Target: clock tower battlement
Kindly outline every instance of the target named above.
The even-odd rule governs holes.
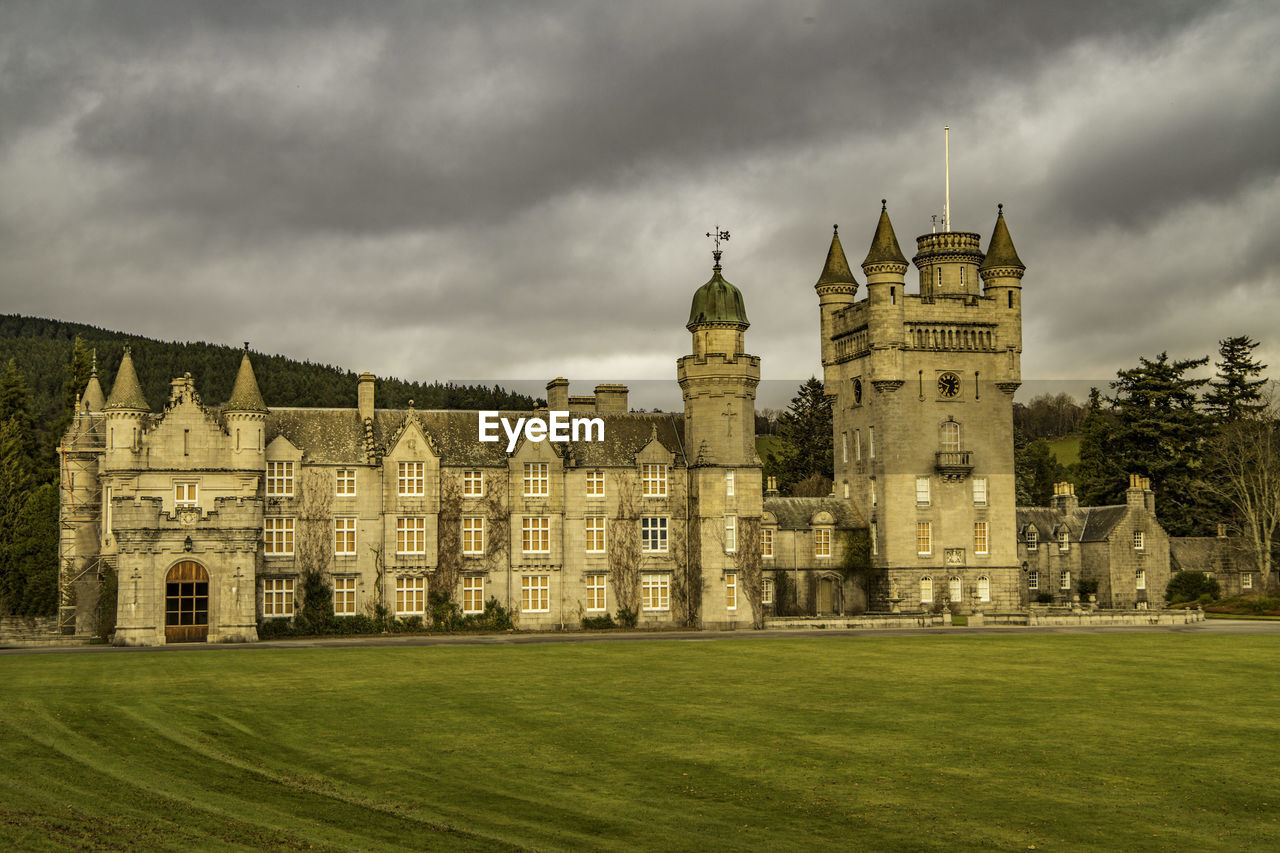
[[[876,575],[868,592],[871,610],[886,609],[890,593],[902,598],[902,609],[927,608],[945,597],[957,608],[1011,609],[1022,606],[1015,536],[1012,413],[1013,395],[1020,383],[1022,264],[1013,247],[1001,208],[986,254],[976,232],[942,231],[919,236],[914,260],[920,284],[908,294],[905,279],[908,264],[900,249],[884,203],[863,269],[868,295],[857,301],[847,283],[833,281],[831,255],[840,250],[835,237],[819,285],[825,389],[833,404],[835,489],[869,522]]]

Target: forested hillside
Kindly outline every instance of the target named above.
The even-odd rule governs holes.
[[[94,351],[104,392],[108,394],[125,347],[129,347],[147,402],[157,412],[169,398],[169,380],[190,372],[203,401],[217,406],[229,398],[241,358],[240,348],[197,342],[165,342],[81,324],[12,315],[0,316],[0,613],[51,614],[56,610],[57,570],[57,444],[70,421],[73,402],[88,380]],[[267,406],[355,407],[357,375],[349,370],[254,352],[252,356],[257,379]],[[377,389],[378,407],[404,408],[412,398],[416,408],[529,409],[536,403],[532,398],[493,387],[416,382],[380,378]]]

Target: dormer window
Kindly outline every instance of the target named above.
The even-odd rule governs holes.
[[[1028,551],[1038,551],[1038,531],[1033,527],[1028,527],[1025,538],[1026,546]]]
[[[1069,531],[1065,528],[1059,530],[1058,535],[1058,549],[1059,553],[1068,553],[1070,546],[1070,542]]]
[[[294,493],[294,462],[267,462],[266,494],[270,497],[292,497]]]

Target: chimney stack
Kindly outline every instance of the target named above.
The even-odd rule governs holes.
[[[1074,491],[1074,485],[1069,482],[1060,482],[1053,485],[1054,492],[1051,501],[1052,508],[1060,512],[1069,513],[1075,512],[1079,507],[1079,503]]]
[[[628,409],[628,386],[619,384],[600,384],[595,387],[595,409],[597,413],[626,413]]]
[[[563,377],[557,377],[546,384],[547,397],[547,407],[549,411],[565,411],[569,410],[568,399],[569,381]]]
[[[365,372],[358,378],[358,414],[361,421],[371,420],[374,416],[375,398],[374,394],[376,377],[372,373]]]

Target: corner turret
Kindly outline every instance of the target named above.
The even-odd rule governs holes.
[[[106,399],[97,375],[96,356],[95,354],[91,376],[81,397],[81,408],[86,411],[95,413],[103,411],[106,405]]]
[[[134,367],[130,348],[126,347],[109,397],[105,405],[106,410],[132,411],[145,413],[150,411],[144,396]]]
[[[249,470],[261,470],[265,465],[265,422],[268,411],[260,391],[249,356],[249,345],[246,341],[244,352],[230,398],[222,410],[227,422],[227,429],[233,440],[234,468]]]
[[[894,390],[903,384],[902,349],[905,341],[903,305],[905,300],[905,275],[908,264],[900,249],[887,209],[887,201],[882,198],[882,208],[870,248],[861,266],[867,279],[868,301],[868,332],[870,341],[877,342],[872,348],[870,380],[878,390]]]
[[[986,255],[978,269],[984,285],[984,295],[993,301],[1005,327],[1004,338],[1007,348],[1021,353],[1021,282],[1026,270],[1015,249],[1003,214],[1003,205],[999,204],[996,221]]]
[[[819,299],[823,366],[831,364],[836,357],[833,336],[835,314],[854,304],[858,287],[858,283],[850,268],[838,236],[838,225],[833,225],[833,236],[822,272],[815,286]]]

